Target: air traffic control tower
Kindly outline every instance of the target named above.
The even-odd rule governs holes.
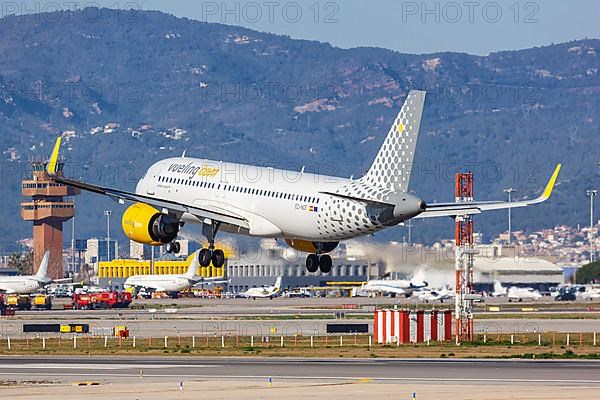
[[[21,215],[24,220],[33,222],[33,230],[34,252],[33,261],[34,274],[37,270],[46,250],[50,251],[48,271],[49,276],[54,279],[63,279],[63,265],[62,260],[63,238],[62,226],[64,222],[72,218],[75,212],[73,199],[63,199],[66,197],[81,194],[79,189],[66,186],[52,181],[46,171],[47,161],[37,160],[31,160],[32,174],[31,179],[23,179],[22,184],[22,195],[31,198],[21,203]],[[62,176],[63,172],[64,161],[60,160],[57,163],[57,174]]]

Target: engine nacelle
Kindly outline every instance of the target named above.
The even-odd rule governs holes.
[[[179,221],[175,218],[161,213],[152,206],[142,203],[136,203],[127,208],[122,217],[122,228],[126,236],[130,239],[138,243],[147,244],[155,246],[159,246],[173,241],[176,237],[179,231]]]
[[[334,250],[340,242],[315,242],[303,240],[296,240],[286,239],[286,243],[291,247],[297,250],[308,253],[328,253]]]

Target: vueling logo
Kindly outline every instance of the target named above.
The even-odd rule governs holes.
[[[185,164],[180,164],[174,163],[169,166],[168,171],[189,175],[188,179],[192,179],[194,176],[209,177],[215,177],[219,171],[219,167],[202,166],[202,167],[194,165],[193,163]]]

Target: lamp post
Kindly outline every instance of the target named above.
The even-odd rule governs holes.
[[[512,210],[510,206],[508,209],[508,244],[512,244],[512,213],[511,215]],[[504,192],[508,194],[508,199],[509,207],[512,200],[512,193],[516,192],[516,190],[511,187],[511,188],[504,189]]]
[[[111,262],[110,261],[110,217],[112,213],[112,211],[110,210],[104,210],[104,214],[107,218],[107,235],[106,239],[107,243],[107,261]]]
[[[594,244],[595,238],[593,227],[594,227],[594,197],[598,195],[598,190],[587,190],[586,193],[590,198],[590,230],[589,234],[590,246],[590,263],[594,263],[594,258],[595,248]]]

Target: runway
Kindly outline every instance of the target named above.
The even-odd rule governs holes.
[[[600,387],[600,361],[543,361],[499,360],[441,360],[411,359],[353,359],[349,360],[327,359],[273,358],[235,358],[145,357],[55,357],[25,356],[21,357],[0,357],[0,379],[30,379],[51,378],[81,380],[117,380],[143,377],[148,380],[183,379],[245,379],[262,380],[270,377],[276,380],[369,380],[383,382],[427,383],[431,384],[454,383],[484,384],[488,383],[503,384],[516,383],[530,385],[580,385]]]

